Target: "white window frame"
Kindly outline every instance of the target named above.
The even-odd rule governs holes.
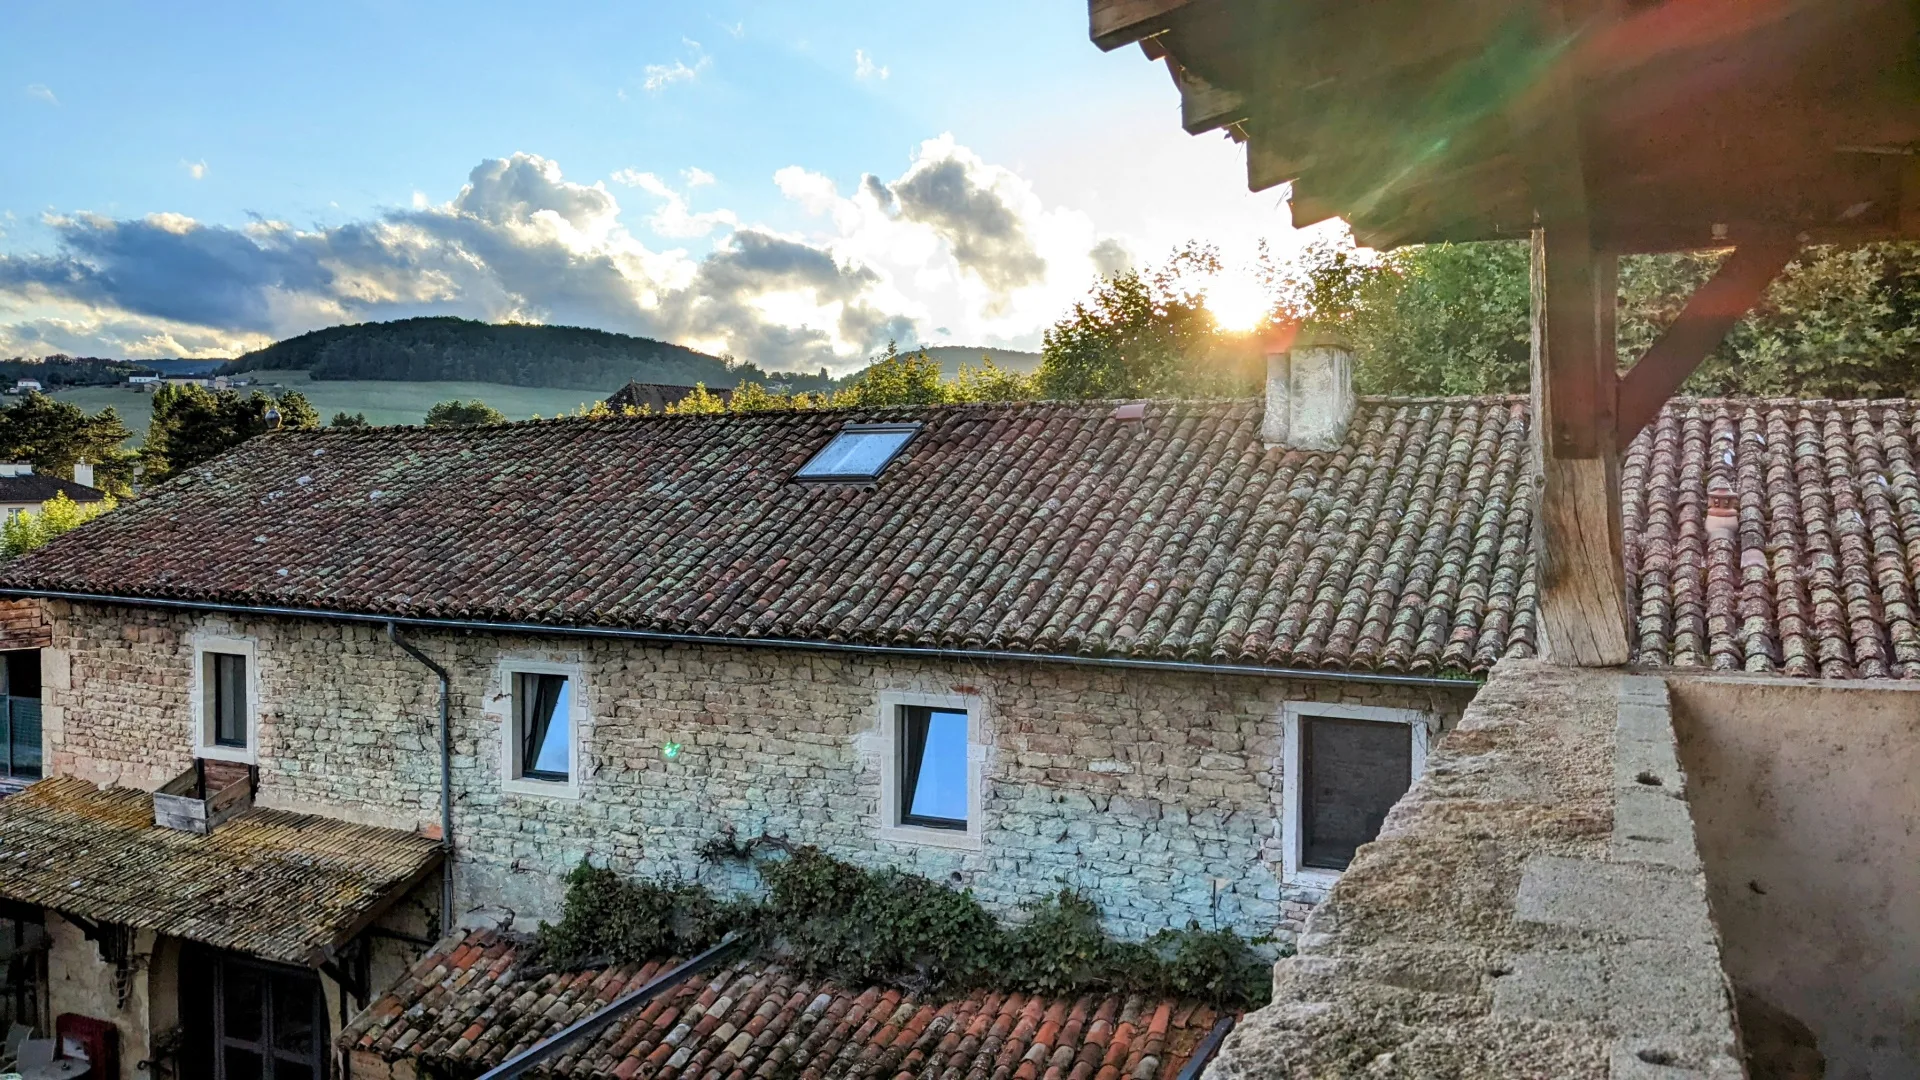
[[[881,840],[922,846],[974,850],[982,848],[984,831],[984,787],[987,759],[985,702],[979,696],[884,690],[878,697],[876,751],[879,756],[881,781],[880,816],[876,834]],[[963,711],[967,714],[967,825],[965,830],[935,828],[903,823],[901,760],[902,708],[908,706]]]
[[[1430,714],[1410,709],[1291,700],[1283,705],[1282,815],[1283,881],[1291,885],[1328,889],[1341,878],[1343,871],[1301,865],[1303,776],[1301,721],[1308,717],[1351,719],[1407,726],[1411,743],[1409,788],[1420,779],[1424,771],[1431,735],[1438,729],[1438,719]]]
[[[581,775],[582,747],[590,726],[584,666],[578,663],[508,657],[500,660],[495,671],[495,692],[486,711],[496,721],[500,735],[501,790],[506,793],[529,796],[573,800],[581,798]],[[514,674],[560,674],[570,680],[569,713],[568,779],[564,781],[545,780],[520,776],[520,741],[513,698]]]
[[[253,765],[258,763],[262,696],[256,641],[250,638],[219,636],[204,636],[193,640],[193,667],[189,696],[189,709],[193,724],[195,757]],[[209,676],[210,657],[214,654],[239,655],[245,657],[247,672],[246,747],[223,746],[215,741],[214,697]]]

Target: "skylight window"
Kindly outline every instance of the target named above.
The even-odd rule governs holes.
[[[829,443],[797,472],[797,479],[825,481],[863,481],[875,479],[919,431],[919,424],[850,424],[837,433]]]

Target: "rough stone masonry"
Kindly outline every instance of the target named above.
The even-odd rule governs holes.
[[[1450,727],[1474,690],[1095,668],[1037,662],[965,662],[900,656],[423,630],[409,636],[451,671],[458,909],[511,908],[524,925],[556,912],[565,873],[584,858],[633,874],[673,873],[715,883],[738,878],[702,864],[697,849],[723,834],[782,836],[861,863],[893,865],[965,887],[1002,913],[1068,886],[1095,898],[1114,932],[1135,938],[1192,921],[1290,941],[1319,892],[1282,886],[1280,839],[1282,703],[1309,700],[1421,710]],[[257,662],[260,804],[409,829],[438,824],[437,681],[370,624],[184,612],[132,606],[50,603],[53,645],[46,655],[45,724],[55,770],[101,782],[154,787],[190,764],[195,641],[213,638],[251,642]],[[963,694],[981,701],[983,828],[974,846],[934,847],[881,836],[881,693]],[[577,665],[583,698],[577,799],[519,794],[503,789],[503,670],[516,660]]]

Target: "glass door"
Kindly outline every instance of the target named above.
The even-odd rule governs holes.
[[[326,1023],[319,978],[312,972],[224,957],[215,965],[214,1022],[215,1080],[321,1080],[325,1077]]]

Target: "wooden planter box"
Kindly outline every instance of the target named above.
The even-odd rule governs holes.
[[[193,766],[153,793],[154,821],[157,826],[205,835],[228,819],[252,807],[256,780],[252,767],[240,764],[196,759]]]

